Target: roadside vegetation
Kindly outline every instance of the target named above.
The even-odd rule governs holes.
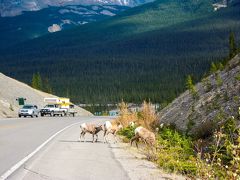
[[[240,111],[239,96],[229,97],[226,94],[225,100],[233,98],[234,102],[234,106],[238,109],[239,113],[226,114],[215,99],[212,103],[214,107],[206,113],[210,113],[214,110],[220,110],[211,121],[203,123],[200,128],[195,131],[195,133],[183,132],[178,131],[176,127],[172,124],[161,124],[151,103],[144,101],[140,112],[130,112],[126,103],[124,101],[119,105],[120,109],[120,117],[115,120],[119,122],[125,127],[118,133],[123,137],[123,142],[129,142],[134,135],[135,127],[142,126],[150,130],[155,133],[157,141],[156,146],[156,151],[150,151],[149,148],[143,148],[148,158],[153,161],[161,168],[169,172],[179,173],[193,179],[199,178],[202,179],[227,179],[240,180],[240,130],[236,122],[240,120]],[[213,74],[216,80],[216,84],[218,88],[222,88],[223,82],[219,74],[221,71],[229,68],[228,63],[239,51],[234,44],[234,35],[231,33],[229,37],[229,42],[230,46],[229,51],[229,56],[224,61],[217,63],[212,63],[208,75]],[[186,80],[186,88],[195,101],[192,102],[197,102],[199,95],[191,76],[188,76]],[[212,89],[211,84],[208,80],[208,78],[204,78],[202,82],[205,87],[206,93]],[[190,129],[194,126],[194,119],[187,124],[187,128]],[[135,126],[130,126],[130,122],[134,122]],[[240,79],[238,74],[235,78],[236,80]],[[142,146],[144,147],[144,142]]]
[[[230,117],[222,124],[215,128],[211,135],[207,137],[201,137],[197,138],[186,133],[180,132],[172,125],[156,125],[157,115],[151,107],[151,103],[144,101],[142,110],[137,113],[129,111],[126,103],[122,102],[120,105],[121,116],[115,120],[121,122],[124,127],[118,134],[121,135],[124,142],[129,142],[134,135],[135,128],[141,125],[142,126],[154,132],[155,132],[157,140],[156,151],[149,151],[149,148],[143,148],[145,154],[161,168],[169,172],[179,173],[194,179],[196,178],[207,179],[240,179],[240,132],[236,125],[236,117]],[[135,126],[129,126],[129,122],[135,122]],[[226,118],[224,115],[218,118]],[[158,128],[159,132],[156,132],[156,128]],[[143,143],[141,147],[144,147]]]

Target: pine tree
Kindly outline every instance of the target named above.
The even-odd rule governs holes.
[[[35,89],[42,90],[43,89],[42,86],[42,81],[39,71],[36,75],[34,72],[32,79],[32,87]]]
[[[218,74],[217,73],[216,79],[216,83],[218,87],[222,86],[223,82],[223,81],[220,75]]]
[[[192,90],[194,86],[193,83],[192,78],[189,74],[187,77],[186,86],[189,91],[193,91]]]
[[[213,61],[211,64],[210,72],[212,73],[216,73],[217,71],[217,67]]]
[[[188,89],[195,99],[199,98],[198,97],[198,94],[196,89],[193,83],[192,78],[189,74],[187,77],[186,85],[187,89]]]
[[[38,88],[37,81],[37,77],[35,73],[34,73],[32,77],[32,83],[31,83],[33,88],[36,89]]]
[[[233,58],[234,56],[234,54],[235,56],[237,52],[237,48],[235,40],[235,36],[233,32],[231,32],[229,38],[229,58]]]
[[[36,76],[37,80],[37,89],[39,90],[43,90],[42,79],[40,73],[38,72]]]
[[[223,64],[221,62],[219,63],[218,64],[217,68],[222,71],[224,68]]]
[[[51,86],[49,82],[49,79],[48,78],[44,78],[43,83],[43,91],[51,94],[53,93]]]

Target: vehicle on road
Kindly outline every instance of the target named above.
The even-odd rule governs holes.
[[[67,111],[67,115],[69,116],[73,116],[74,117],[77,112],[76,111],[73,104],[71,104],[70,106],[69,104],[69,109]]]
[[[58,115],[63,116],[65,116],[67,111],[67,109],[62,109],[59,104],[49,104],[47,105],[43,108],[40,110],[40,115],[43,116],[47,115],[54,116]]]
[[[18,116],[20,117],[24,116],[23,117],[31,116],[29,117],[38,117],[39,113],[38,107],[35,105],[24,105],[20,110],[19,108]]]
[[[70,102],[69,98],[44,98],[44,102],[48,103],[44,108],[40,110],[41,117],[42,116],[48,115],[53,116],[75,116],[76,112],[74,108],[74,105]]]

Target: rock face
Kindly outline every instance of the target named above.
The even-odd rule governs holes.
[[[29,86],[25,84],[8,77],[1,73],[0,74],[0,118],[7,117],[17,117],[18,114],[17,114],[20,107],[17,101],[15,100],[19,97],[23,97],[27,99],[26,102],[28,104],[34,104],[38,106],[40,108],[42,108],[45,104],[43,100],[46,97],[58,97],[53,95],[42,92],[32,88]],[[88,115],[92,115],[91,113],[79,107],[76,107],[77,115],[88,116]]]
[[[24,11],[37,11],[41,9],[46,8],[49,6],[57,6],[78,5],[112,5],[129,6],[131,7],[139,5],[153,1],[154,0],[103,0],[53,0],[1,0],[0,3],[0,16],[4,17],[9,16],[14,16],[19,15]]]
[[[202,136],[209,131],[216,125],[220,124],[229,117],[233,116],[237,119],[237,123],[240,124],[239,112],[240,102],[240,53],[230,61],[223,71],[219,71],[212,75],[204,79],[199,83],[195,86],[197,91],[197,96],[199,97],[194,98],[192,94],[188,91],[184,92],[181,96],[176,99],[159,113],[159,122],[162,123],[171,124],[181,131],[190,133],[198,136]]]

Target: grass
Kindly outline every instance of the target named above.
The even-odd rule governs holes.
[[[229,117],[225,123],[220,127],[210,128],[213,124],[206,124],[204,128],[209,128],[216,132],[210,133],[209,134],[206,139],[197,138],[197,139],[177,131],[174,127],[170,126],[158,127],[160,130],[156,134],[157,143],[155,152],[149,151],[149,148],[144,148],[144,154],[145,154],[161,168],[168,172],[179,173],[193,179],[199,178],[202,179],[227,179],[240,180],[240,132],[236,127],[236,119],[233,117]],[[151,103],[144,102],[142,110],[137,117],[136,113],[133,115],[127,108],[127,104],[122,101],[120,109],[122,113],[117,120],[125,125],[123,129],[118,133],[124,137],[124,142],[128,142],[134,135],[134,131],[136,127],[129,127],[128,125],[130,117],[134,117],[137,123],[137,126],[141,125],[153,131],[156,126],[152,125],[156,119],[156,113],[151,108]],[[221,119],[228,117],[224,114],[221,114],[217,117]]]
[[[132,112],[128,110],[128,104],[122,101],[119,105],[120,113],[120,117],[115,120],[119,122],[125,127],[129,127],[128,126],[130,122],[135,122],[136,125],[140,126],[140,125],[150,130],[154,128],[155,127],[155,123],[157,119],[157,116],[152,104],[151,103],[151,102],[144,101],[142,104],[142,107],[140,112]]]

